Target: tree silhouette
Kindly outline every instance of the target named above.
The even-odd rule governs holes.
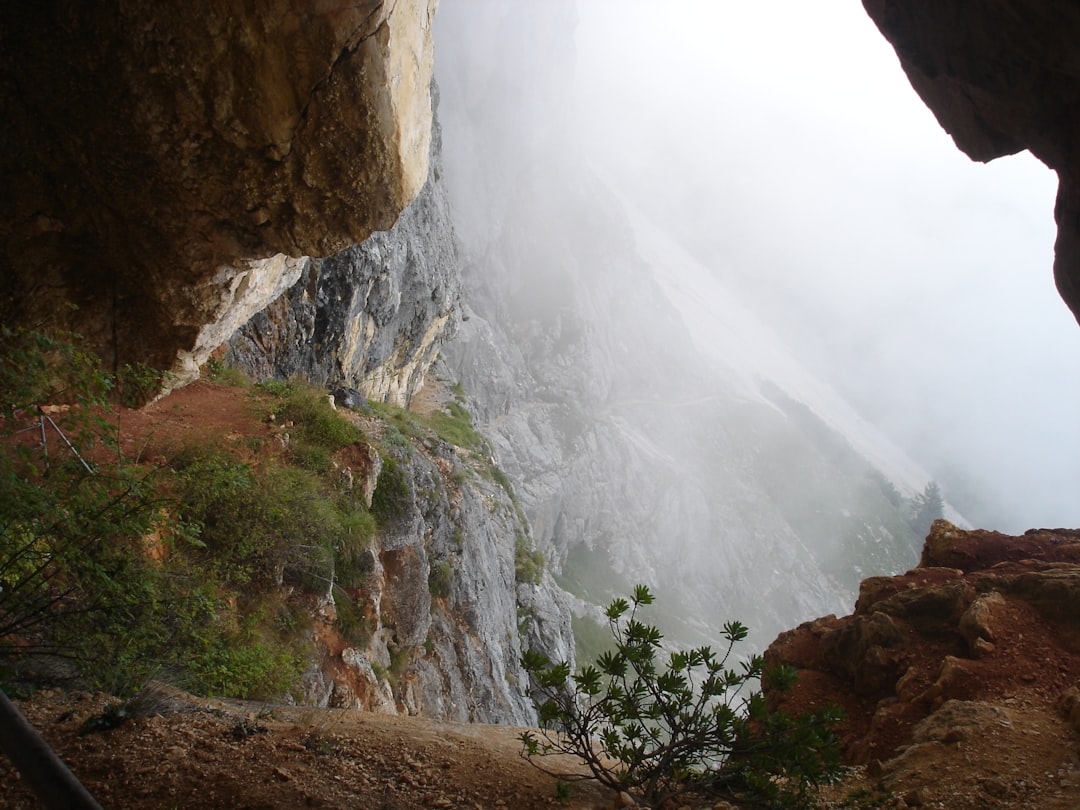
[[[910,506],[911,516],[909,523],[914,531],[922,537],[927,535],[934,520],[944,517],[944,501],[940,486],[936,481],[931,480],[926,486],[922,493],[917,494],[912,498]]]

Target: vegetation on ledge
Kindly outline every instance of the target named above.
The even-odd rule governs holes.
[[[334,455],[363,437],[357,428],[331,409],[325,393],[295,381],[269,383],[252,389],[252,408],[270,412],[285,429],[268,437],[241,437],[235,442],[211,435],[165,447],[152,461],[124,456],[108,402],[117,380],[70,336],[4,329],[0,333],[0,442],[0,683],[71,680],[118,695],[130,694],[151,677],[163,677],[196,693],[252,698],[276,698],[294,686],[311,656],[310,603],[364,575],[363,559],[377,526],[362,499],[335,474]]]

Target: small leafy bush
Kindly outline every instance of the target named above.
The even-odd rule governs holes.
[[[357,427],[330,406],[328,392],[324,389],[296,380],[268,380],[257,385],[256,389],[281,400],[275,407],[275,417],[282,421],[291,421],[294,426],[295,439],[332,451],[345,447],[363,439],[363,434]]]
[[[284,577],[317,591],[324,589],[332,577],[336,558],[350,562],[368,546],[374,525],[354,503],[335,498],[316,475],[295,467],[271,464],[256,468],[209,448],[195,447],[176,453],[171,461],[177,474],[179,506],[183,522],[196,527],[198,541],[205,550],[206,564],[224,581],[239,586],[254,580],[269,584]]]
[[[169,466],[138,465],[115,450],[116,425],[108,422],[108,400],[117,394],[117,378],[101,369],[100,359],[79,349],[75,336],[12,330],[0,325],[0,670],[0,678],[73,677],[89,687],[123,695],[137,691],[148,678],[164,678],[193,691],[248,698],[276,698],[298,681],[311,644],[304,628],[304,588],[323,595],[338,575],[356,581],[373,562],[369,550],[376,523],[359,498],[343,490],[325,462],[332,450],[359,434],[349,422],[341,426],[324,398],[293,382],[271,386],[296,419],[312,414],[315,430],[296,429],[307,450],[292,459],[274,457],[245,461],[225,443],[210,441],[169,452]],[[41,444],[38,431],[24,435],[21,427],[44,414],[35,405],[70,404],[48,424],[49,453]],[[148,391],[156,374],[141,368],[128,371],[127,386],[143,381]],[[40,669],[44,655],[55,663]]]
[[[515,581],[519,583],[539,585],[542,578],[545,561],[543,553],[531,547],[529,543],[524,536],[518,535],[515,546]]]
[[[219,359],[210,359],[207,363],[205,369],[205,376],[213,382],[222,385],[241,388],[248,388],[252,382],[241,369],[226,365]]]
[[[730,667],[734,645],[747,636],[747,629],[738,622],[728,622],[722,631],[728,647],[719,655],[707,646],[667,654],[666,662],[658,661],[663,637],[657,628],[637,620],[637,609],[654,601],[647,587],[638,584],[630,601],[616,598],[605,611],[616,646],[598,656],[596,666],[586,666],[573,676],[567,663],[554,664],[532,650],[523,656],[522,666],[530,675],[542,733],[522,733],[523,754],[529,758],[550,754],[572,754],[582,759],[596,779],[609,788],[638,794],[648,805],[657,806],[681,794],[738,794],[767,805],[804,808],[812,805],[811,789],[839,773],[839,746],[831,727],[839,720],[838,711],[832,708],[799,718],[769,708],[762,694],[748,688],[764,675],[760,655]],[[791,670],[769,674],[771,687],[789,687],[793,677]]]
[[[293,650],[282,644],[269,640],[236,638],[233,644],[218,644],[210,648],[207,655],[188,663],[191,670],[187,679],[194,691],[212,695],[229,695],[244,699],[272,698],[288,691],[302,673],[302,662]]]
[[[133,408],[138,407],[146,403],[159,392],[170,376],[169,372],[156,369],[144,363],[140,362],[135,364],[125,364],[116,377],[116,389],[120,403],[125,406]]]
[[[376,520],[372,514],[354,502],[343,504],[340,519],[340,529],[333,549],[336,580],[346,587],[358,587],[374,567],[374,557],[371,550],[372,540],[377,530]]]
[[[429,590],[432,597],[441,598],[445,598],[449,596],[454,578],[454,569],[450,562],[445,560],[441,560],[432,564],[429,576]]]
[[[359,647],[364,647],[369,644],[375,628],[375,622],[369,620],[357,606],[348,592],[340,586],[335,586],[333,593],[334,597],[336,618],[335,623],[336,628],[347,641]]]
[[[484,448],[486,443],[483,437],[477,432],[472,423],[471,415],[464,406],[456,402],[450,402],[447,407],[447,411],[437,411],[431,414],[427,420],[431,428],[445,441],[456,446],[472,450],[480,450]]]
[[[405,472],[395,459],[386,457],[383,463],[372,498],[371,511],[381,523],[386,523],[404,516],[412,501],[411,490]]]

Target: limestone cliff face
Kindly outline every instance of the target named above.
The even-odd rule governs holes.
[[[368,417],[363,428],[368,435],[378,436],[385,460],[368,468],[368,476],[400,481],[394,514],[383,516],[381,528],[363,566],[366,571],[361,583],[336,589],[331,611],[351,610],[366,628],[361,638],[346,639],[325,628],[316,632],[323,649],[322,661],[306,678],[307,698],[318,704],[396,714],[413,714],[464,722],[534,723],[535,711],[525,692],[526,680],[519,661],[527,645],[557,660],[573,660],[569,610],[549,574],[524,582],[515,565],[529,530],[509,491],[497,482],[484,455],[455,447],[427,433],[408,441],[380,420]]]
[[[540,74],[542,65],[573,66],[564,31],[573,26],[573,3],[492,5],[482,17],[447,5],[439,12],[439,33],[446,171],[462,258],[469,317],[443,352],[522,502],[537,540],[582,619],[641,581],[651,585],[670,615],[662,617],[668,639],[714,644],[723,618],[739,617],[754,629],[762,646],[778,632],[805,617],[838,609],[867,570],[902,570],[916,561],[918,544],[866,461],[804,405],[764,389],[706,355],[660,283],[663,272],[675,273],[688,264],[678,244],[650,236],[619,197],[557,131],[565,85],[547,85],[535,94],[517,79]],[[746,313],[729,311],[717,297],[709,321],[730,326],[716,343],[745,366],[767,354],[757,336],[739,333]],[[497,68],[474,55],[498,53]]]
[[[441,174],[440,131],[436,120],[432,128],[430,167],[425,186],[390,230],[378,232],[359,244],[323,260],[305,260],[295,285],[240,328],[228,343],[227,361],[257,379],[295,374],[332,388],[341,386],[359,389],[367,398],[407,406],[440,348],[455,332],[459,319],[461,284],[446,191]]]
[[[81,329],[107,358],[169,367],[178,361],[183,374],[303,271],[303,263],[283,257],[326,256],[391,225],[425,182],[429,149],[432,48],[430,28],[437,0],[414,0],[311,3],[199,1],[177,5],[136,0],[105,6],[59,0],[5,5],[0,16],[0,307],[5,323],[51,322]]]
[[[325,656],[307,679],[307,698],[320,704],[465,721],[528,723],[536,719],[519,662],[523,648],[532,648],[556,660],[574,659],[569,606],[548,572],[535,581],[519,581],[514,568],[520,545],[532,546],[531,528],[509,490],[494,482],[488,455],[455,447],[430,435],[407,438],[371,415],[365,419],[364,432],[377,438],[385,462],[364,465],[366,481],[355,482],[371,490],[390,467],[399,471],[408,493],[400,514],[383,526],[366,564],[364,585],[337,596],[333,610],[353,610],[372,631],[364,638],[347,640],[327,631],[320,634]],[[294,375],[331,387],[356,387],[370,400],[408,408],[460,321],[461,278],[441,160],[441,131],[434,120],[428,181],[394,226],[325,260],[304,260],[298,281],[262,312],[243,325],[227,344],[224,361],[258,379]]]
[[[864,0],[865,8],[896,51],[909,80],[960,149],[975,160],[986,161],[1027,149],[1058,173],[1060,184],[1055,216],[1059,229],[1056,247],[1055,278],[1062,297],[1076,316],[1080,317],[1080,163],[1077,146],[1080,136],[1080,54],[1075,46],[1080,32],[1080,8],[1068,0],[1015,0],[1011,2],[971,4],[957,0],[929,4],[910,0]]]

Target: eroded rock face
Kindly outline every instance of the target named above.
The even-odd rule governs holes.
[[[1027,149],[1058,173],[1060,184],[1055,214],[1059,229],[1056,247],[1055,278],[1060,293],[1074,314],[1080,317],[1080,166],[1077,145],[1080,140],[1080,53],[1075,46],[1080,33],[1080,7],[1068,0],[1020,0],[976,4],[955,0],[927,3],[910,0],[864,0],[865,8],[896,51],[909,80],[960,149],[975,160],[986,161]]]
[[[183,350],[189,366],[204,356],[204,348],[268,303],[284,285],[256,263],[276,256],[326,256],[391,225],[424,184],[428,169],[432,59],[430,27],[437,0],[294,2],[284,0],[171,4],[135,0],[104,6],[61,0],[6,5],[0,13],[0,306],[5,323],[51,322],[78,328],[110,359],[169,367]],[[281,271],[297,269],[283,257],[270,263]]]
[[[324,624],[315,630],[324,651],[321,666],[304,680],[308,699],[313,703],[385,713],[418,715],[464,722],[535,723],[535,714],[519,659],[527,647],[557,660],[574,660],[569,610],[551,576],[545,573],[537,583],[517,581],[515,570],[516,543],[529,532],[506,489],[480,472],[486,462],[459,448],[430,437],[392,455],[380,474],[400,475],[405,485],[396,515],[383,515],[380,531],[362,566],[365,573],[359,580],[342,580],[334,591],[334,611],[351,611],[365,629],[347,640]],[[365,424],[372,433],[380,429],[376,419]]]
[[[460,318],[461,283],[447,196],[441,173],[441,136],[437,121],[433,120],[429,176],[425,186],[390,230],[375,233],[366,240],[324,260],[307,260],[292,287],[263,311],[254,315],[229,341],[225,360],[256,379],[297,375],[331,388],[342,386],[356,389],[369,399],[406,406],[423,382],[424,374],[444,344],[454,335]]]
[[[796,710],[831,700],[844,706],[846,714],[843,742],[847,756],[855,763],[887,758],[898,746],[910,744],[920,722],[951,702],[988,701],[995,704],[1019,698],[1049,706],[1062,703],[1080,678],[1080,618],[1074,610],[1080,599],[1080,533],[1066,530],[1033,530],[1018,538],[987,531],[965,531],[939,519],[928,536],[920,566],[899,577],[873,577],[864,582],[853,615],[838,619],[831,615],[782,634],[766,651],[767,664],[790,663],[800,674],[793,692],[771,698]]]

